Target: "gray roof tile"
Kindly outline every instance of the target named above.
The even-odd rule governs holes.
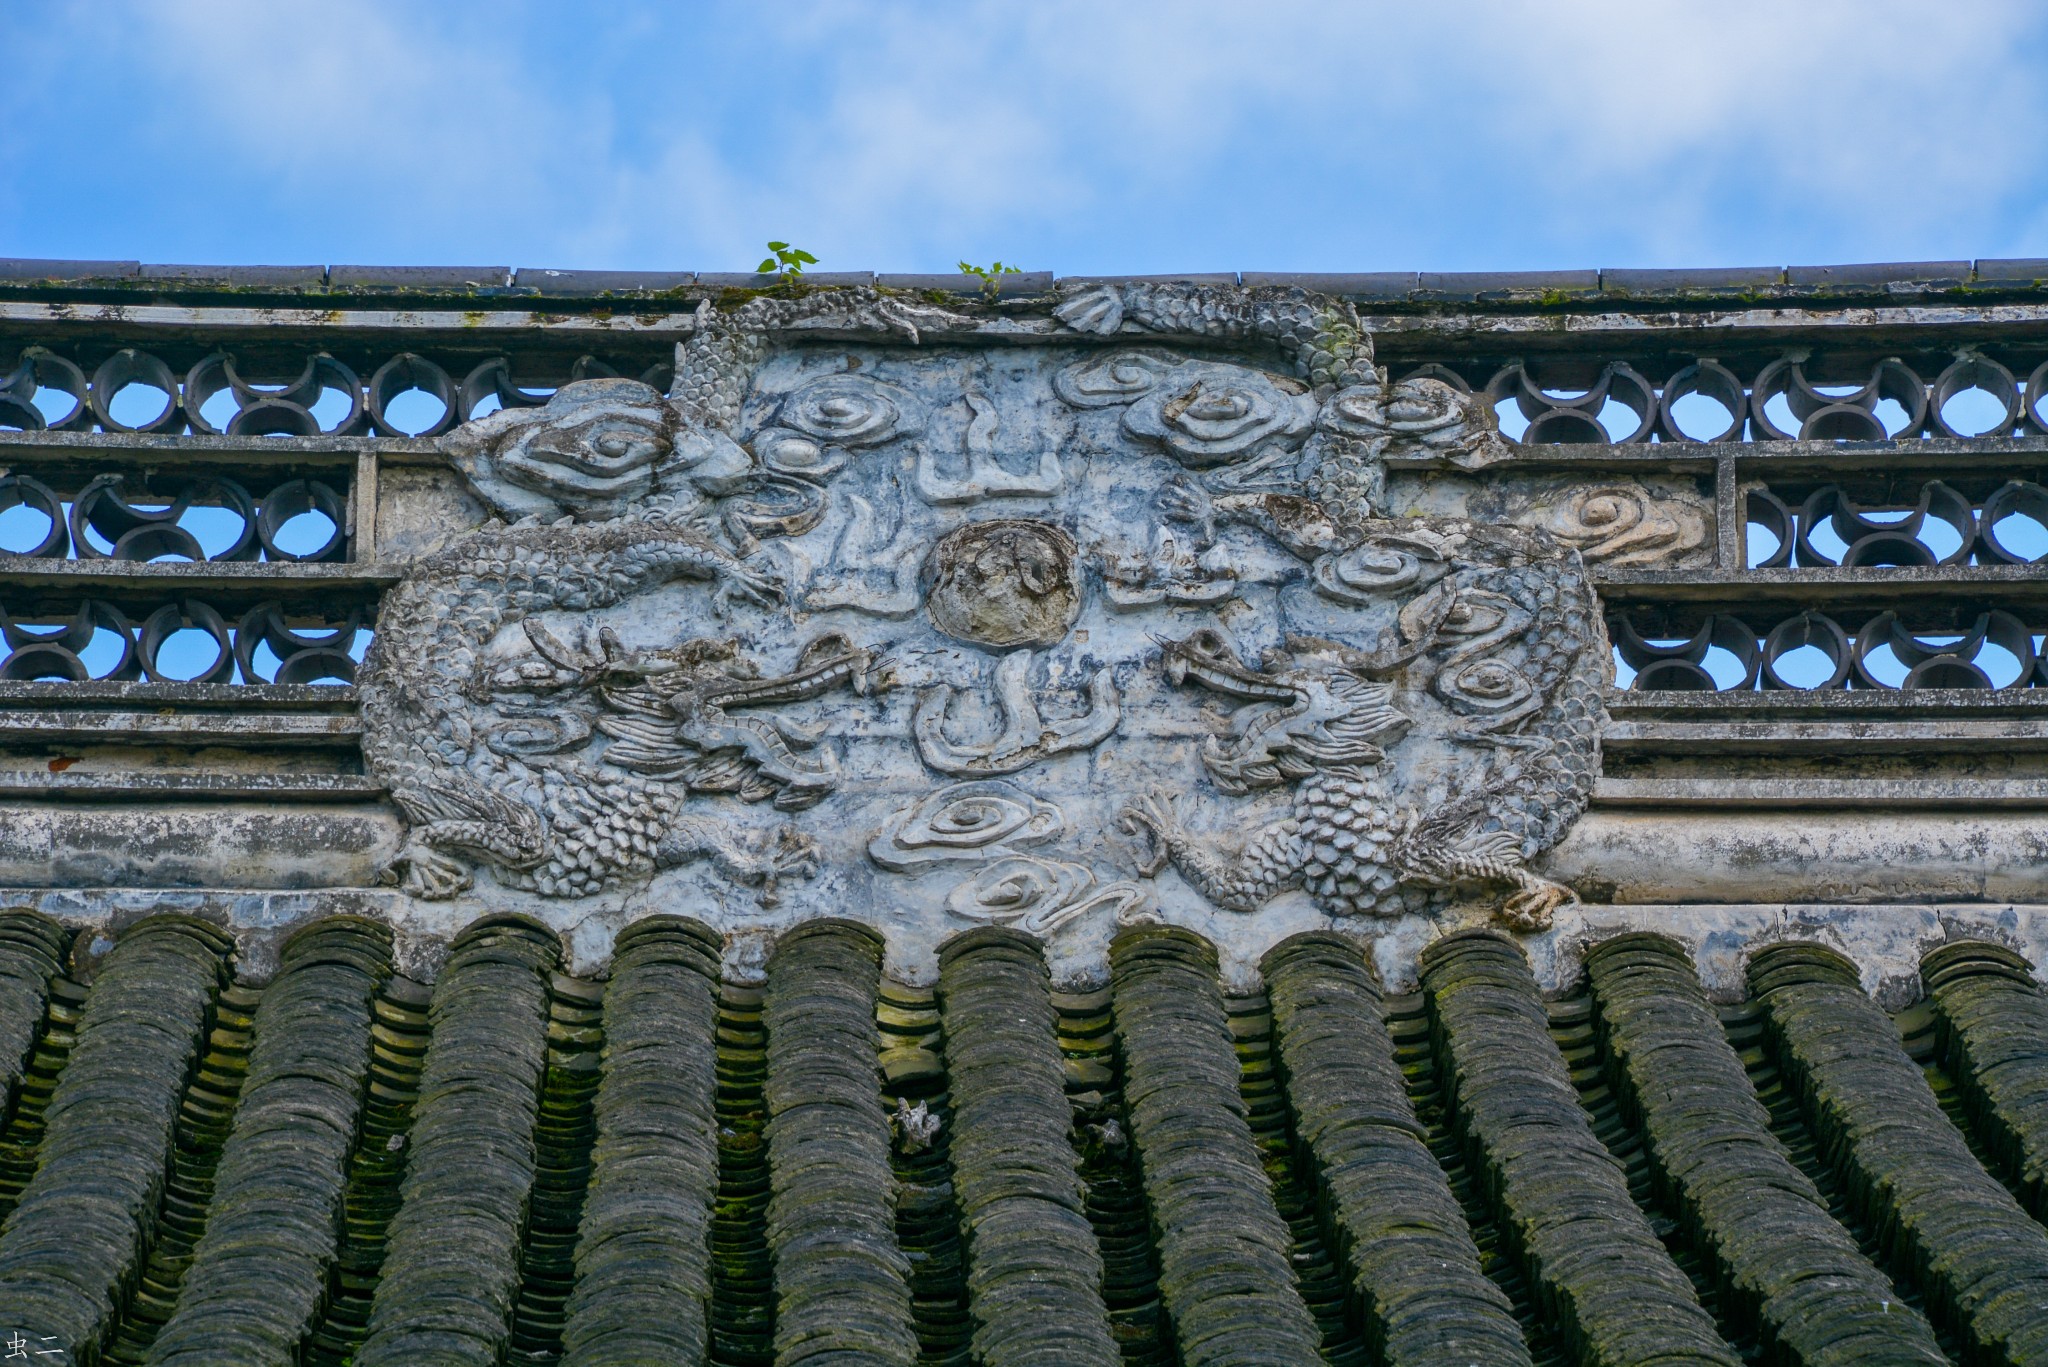
[[[1474,302],[1594,294],[1600,289],[1600,273],[1596,270],[1565,270],[1517,272],[1422,272],[1417,289],[1422,296]]]
[[[513,283],[515,288],[536,290],[543,295],[584,296],[607,294],[646,294],[673,290],[695,284],[699,278],[695,272],[663,271],[559,270],[521,267],[516,273]]]
[[[512,274],[511,268],[504,266],[450,266],[446,267],[335,265],[329,269],[329,284],[331,289],[383,292],[456,292],[506,288]]]
[[[1363,301],[1400,300],[1410,297],[1419,288],[1420,274],[1415,272],[1344,273],[1244,272],[1241,278],[1245,287],[1296,287],[1319,293],[1342,296]]]
[[[1949,944],[1925,962],[1963,1109],[1945,1116],[1889,1019],[1827,950],[1781,944],[1752,961],[1753,1003],[1732,1017],[1709,1006],[1683,950],[1655,936],[1621,935],[1592,949],[1589,992],[1546,1005],[1516,944],[1486,933],[1449,936],[1424,956],[1422,996],[1385,998],[1353,941],[1317,932],[1282,943],[1262,965],[1271,995],[1223,996],[1212,947],[1184,930],[1133,929],[1114,943],[1110,991],[1052,993],[1037,945],[1009,931],[977,930],[944,949],[937,992],[887,982],[872,931],[827,921],[783,937],[762,988],[718,981],[720,937],[694,921],[657,917],[622,932],[607,985],[560,974],[554,933],[518,918],[491,918],[460,935],[432,992],[391,970],[389,930],[338,916],[300,930],[267,987],[225,981],[226,937],[199,921],[159,915],[124,930],[87,991],[64,976],[66,933],[42,917],[0,913],[0,1078],[20,1100],[0,1120],[0,1294],[71,1350],[200,1367],[232,1328],[366,1363],[576,1352],[593,1360],[694,1359],[712,1338],[753,1356],[835,1341],[891,1361],[1030,1344],[1045,1361],[1114,1364],[1119,1342],[1201,1363],[1232,1354],[1269,1361],[1442,1351],[1495,1364],[1566,1355],[1735,1361],[1727,1343],[1764,1335],[1817,1361],[1883,1342],[1891,1360],[1934,1362],[1929,1335],[1856,1241],[1903,1228],[1959,1280],[1942,1316],[1981,1349],[2032,1353],[2048,1327],[1982,1288],[2048,1281],[2048,1240],[2007,1194],[2047,1142],[2038,1044],[2048,1003],[2024,959],[1995,945]],[[1845,1228],[1783,1155],[1840,1151],[1861,1194]],[[1752,1291],[1704,1313],[1652,1226],[1689,1257]],[[1761,1107],[1757,1090],[1813,1086],[1825,1145],[1795,1107]],[[1631,1190],[1607,1145],[1641,1150],[1660,1178]],[[1480,1247],[1512,1270],[1499,1287],[1479,1270]],[[2003,1240],[1988,1260],[1970,1230],[1996,1226]],[[1970,1129],[1997,1173],[1981,1168],[1954,1125]],[[937,1128],[907,1128],[913,1101]]]
[[[0,283],[34,283],[85,284],[102,281],[132,280],[140,274],[141,264],[135,261],[90,261],[0,258]]]
[[[183,286],[214,286],[233,288],[317,289],[326,283],[327,267],[319,265],[293,266],[237,266],[170,264],[145,264],[140,268],[139,279]]]
[[[986,292],[983,280],[966,273],[878,274],[874,281],[880,287],[914,291],[936,291],[967,294],[981,294]],[[1054,287],[1054,276],[1049,272],[1020,272],[997,277],[999,297],[1026,297],[1046,293]]]
[[[1604,293],[1630,297],[1688,295],[1750,294],[1776,289],[1785,283],[1785,269],[1773,266],[1653,269],[1609,269],[1601,271],[1601,288]]]
[[[1788,267],[1787,283],[1795,289],[1840,292],[1881,292],[1902,287],[1945,288],[1959,285],[1971,278],[1972,262],[1962,261],[1877,263]]]

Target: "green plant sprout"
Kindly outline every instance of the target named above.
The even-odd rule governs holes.
[[[1021,273],[1020,268],[1006,264],[998,260],[986,267],[978,266],[963,260],[958,263],[961,273],[976,277],[981,280],[983,290],[992,297],[998,293],[1000,288],[999,279],[1004,275]]]
[[[757,273],[765,274],[772,273],[779,274],[784,287],[794,287],[799,281],[805,266],[818,263],[818,259],[806,251],[794,248],[788,242],[768,241],[767,246],[772,255],[763,259],[757,269]]]

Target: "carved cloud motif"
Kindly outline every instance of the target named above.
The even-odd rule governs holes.
[[[1101,908],[1114,907],[1119,920],[1129,915],[1147,899],[1144,889],[1132,881],[1117,881],[1095,889],[1092,870],[1077,864],[1026,855],[1005,857],[983,866],[947,896],[948,911],[965,919],[1013,925],[1029,934],[1045,936]]]
[[[1005,656],[995,667],[993,692],[1004,720],[996,735],[983,743],[956,742],[947,736],[947,720],[955,689],[946,685],[933,686],[920,696],[913,719],[913,733],[921,758],[928,767],[945,774],[999,775],[1016,772],[1058,754],[1091,748],[1114,733],[1121,720],[1121,698],[1109,668],[1097,668],[1088,678],[1089,709],[1078,716],[1052,721],[1043,720],[1038,697],[1028,684],[1032,652],[1022,649]]]
[[[1056,393],[1077,407],[1101,407],[1129,403],[1121,424],[1129,436],[1160,445],[1185,466],[1202,468],[1231,463],[1256,451],[1297,448],[1315,422],[1316,404],[1306,385],[1249,367],[1204,361],[1184,361],[1168,365],[1158,352],[1130,351],[1084,362],[1063,371],[1055,381]]]
[[[898,387],[864,375],[840,374],[814,380],[789,393],[776,408],[780,424],[830,444],[846,447],[868,447],[923,430],[923,416],[913,399]]]
[[[585,522],[612,518],[660,493],[699,501],[732,491],[752,466],[745,450],[723,432],[678,426],[673,405],[650,386],[623,379],[593,379],[565,384],[544,406],[499,411],[455,430],[440,440],[442,448],[484,501],[508,520],[536,516],[548,521],[566,514]]]
[[[1037,844],[1057,837],[1065,830],[1065,820],[1059,809],[999,779],[949,785],[930,793],[892,819],[870,840],[869,855],[878,866],[897,872],[909,872],[936,862],[985,859],[1011,853],[1014,847]]]
[[[1289,447],[1299,442],[1314,421],[1315,405],[1302,385],[1245,368],[1195,363],[1174,372],[1166,382],[1135,402],[1124,416],[1123,426],[1131,435],[1160,443],[1184,465],[1199,468],[1230,462],[1269,441]]]
[[[1065,367],[1054,378],[1054,390],[1067,405],[1083,409],[1111,407],[1127,404],[1156,388],[1164,377],[1186,363],[1182,358],[1157,350],[1122,350]]]
[[[1704,559],[1710,510],[1703,497],[1684,491],[1654,491],[1639,485],[1606,485],[1578,489],[1534,522],[1566,544],[1579,549],[1587,562],[1619,567],[1654,565],[1673,567],[1688,565]]]
[[[1338,434],[1445,453],[1455,465],[1472,470],[1510,458],[1512,453],[1487,424],[1485,408],[1443,381],[1423,377],[1406,379],[1391,386],[1356,386],[1337,392],[1323,408],[1320,419],[1323,428]]]

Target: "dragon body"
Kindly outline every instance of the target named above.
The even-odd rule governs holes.
[[[1543,926],[1573,894],[1525,867],[1583,812],[1598,762],[1604,659],[1595,599],[1577,559],[1538,532],[1464,525],[1429,587],[1403,605],[1395,640],[1370,652],[1300,637],[1253,669],[1212,629],[1166,645],[1164,659],[1170,681],[1197,684],[1243,701],[1224,738],[1210,738],[1201,757],[1216,786],[1230,794],[1291,785],[1292,810],[1230,850],[1185,825],[1174,800],[1156,794],[1127,808],[1126,822],[1154,838],[1148,873],[1172,864],[1201,894],[1228,910],[1253,911],[1283,890],[1303,887],[1331,916],[1388,915],[1419,909],[1460,884],[1504,886],[1503,918],[1524,929]],[[1389,751],[1414,728],[1417,719],[1396,706],[1396,678],[1432,698],[1447,739],[1476,756],[1447,785],[1441,776],[1397,795],[1390,786]]]
[[[918,325],[958,321],[938,310],[861,288],[750,300],[728,313],[701,307],[695,332],[679,349],[672,396],[621,380],[566,384],[543,408],[501,412],[458,429],[443,444],[479,494],[499,512],[525,515],[513,526],[496,521],[415,562],[381,607],[378,634],[362,671],[365,764],[409,818],[408,840],[388,872],[415,896],[446,898],[470,886],[474,861],[492,865],[501,884],[557,896],[585,896],[617,881],[706,856],[732,878],[767,887],[815,869],[815,847],[790,827],[749,832],[687,805],[692,793],[729,793],[791,811],[818,800],[836,781],[827,763],[799,753],[812,739],[778,722],[738,713],[870,683],[875,657],[836,638],[807,648],[788,675],[763,679],[728,642],[687,641],[669,650],[630,656],[608,638],[596,654],[563,647],[533,619],[546,612],[594,612],[676,579],[710,582],[718,612],[734,597],[770,605],[777,588],[714,538],[721,503],[740,499],[760,472],[729,434],[772,332],[790,329],[917,336]],[[489,653],[504,629],[523,624],[537,655],[505,667]]]
[[[763,835],[692,817],[685,804],[691,792],[730,792],[790,809],[814,800],[830,783],[829,769],[800,757],[773,724],[726,709],[776,705],[866,680],[870,656],[835,642],[808,651],[789,675],[755,678],[728,643],[688,642],[674,650],[629,656],[607,638],[608,651],[582,659],[549,636],[535,616],[547,611],[594,611],[674,579],[708,580],[719,594],[765,598],[770,587],[697,531],[653,521],[614,520],[566,527],[488,527],[419,562],[387,601],[366,671],[364,760],[411,820],[410,836],[392,871],[415,896],[450,896],[468,885],[470,859],[496,865],[500,882],[553,895],[583,895],[623,878],[707,856],[736,880],[759,884],[806,871],[814,857],[807,843],[786,828]],[[538,653],[508,665],[489,650],[504,628],[521,624]],[[595,732],[611,738],[594,756],[588,743]]]

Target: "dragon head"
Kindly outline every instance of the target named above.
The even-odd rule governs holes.
[[[1269,653],[1258,670],[1247,666],[1220,632],[1205,628],[1180,641],[1162,641],[1167,678],[1177,685],[1192,680],[1208,688],[1249,702],[1231,716],[1227,740],[1210,736],[1203,745],[1203,761],[1220,788],[1231,794],[1298,781],[1327,766],[1376,764],[1384,758],[1383,746],[1401,739],[1413,721],[1392,705],[1392,687],[1367,673],[1370,658],[1329,641],[1291,636],[1284,650]]]

